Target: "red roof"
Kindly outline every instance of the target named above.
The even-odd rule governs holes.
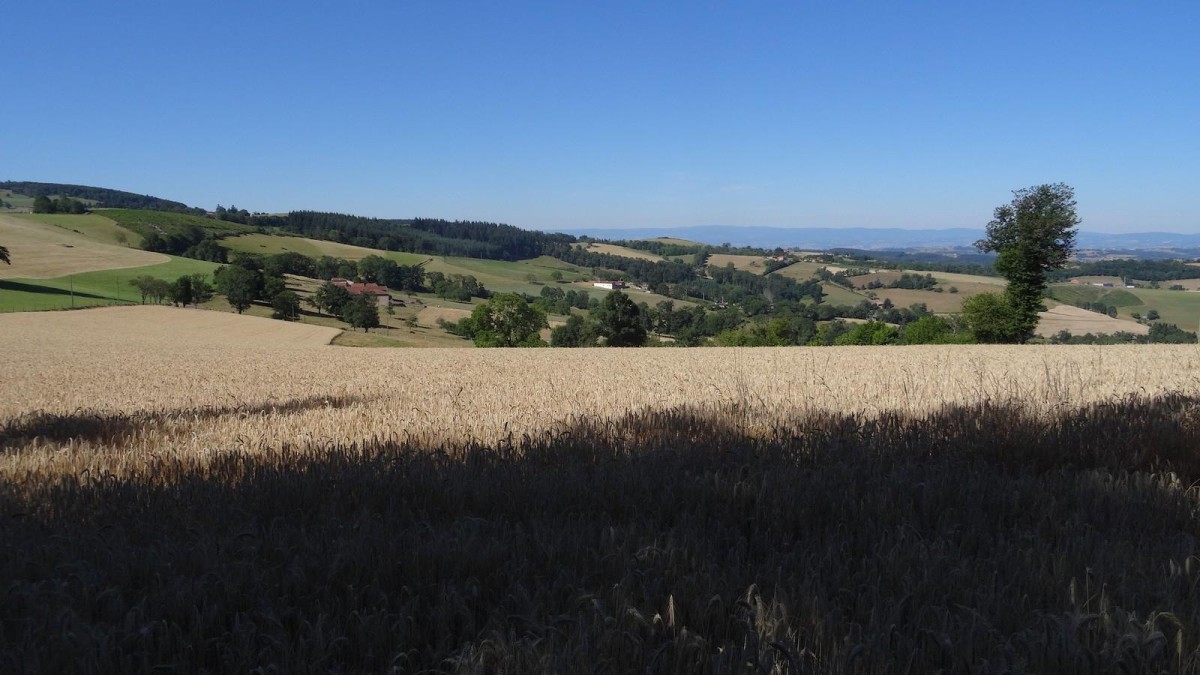
[[[364,283],[354,282],[346,288],[352,294],[365,294],[378,296],[379,295],[388,295],[388,291],[387,287],[373,283]]]
[[[335,278],[331,279],[331,283],[344,287],[350,293],[354,295],[365,294],[376,296],[385,295],[389,295],[388,287],[374,283],[352,282],[344,279]]]

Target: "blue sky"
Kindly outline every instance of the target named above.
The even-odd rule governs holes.
[[[981,227],[1016,188],[1060,180],[1075,187],[1084,230],[1200,232],[1200,47],[1200,3],[1194,2],[636,2],[279,2],[17,1],[6,6],[0,53],[4,84],[0,107],[0,179],[82,183],[152,194],[211,208],[218,203],[265,211],[320,209],[376,216],[493,220],[539,229],[698,225]]]

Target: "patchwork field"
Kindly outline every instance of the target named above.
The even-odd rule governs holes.
[[[329,672],[935,672],[1194,672],[1200,665],[1199,551],[1200,356],[1193,346],[498,350],[352,350],[326,345],[329,330],[196,310],[132,307],[0,317],[0,449],[0,671],[62,672],[135,670]]]

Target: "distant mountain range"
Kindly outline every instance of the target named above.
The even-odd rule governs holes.
[[[785,228],[750,226],[691,226],[664,228],[578,229],[560,230],[567,234],[615,240],[634,240],[664,237],[678,238],[716,245],[727,243],[737,246],[772,248],[777,247],[822,250],[837,248],[849,248],[869,250],[902,249],[942,249],[973,248],[973,244],[984,236],[984,230],[969,228],[930,229],[870,228],[862,227],[840,228]],[[1200,248],[1200,234],[1189,234],[1158,232],[1112,234],[1092,232],[1079,232],[1076,248],[1121,251],[1150,250],[1183,250]]]

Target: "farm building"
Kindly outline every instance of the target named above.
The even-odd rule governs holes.
[[[599,281],[593,282],[593,286],[610,290],[613,290],[626,288],[626,284],[622,281],[618,280],[608,280],[604,281]]]
[[[335,285],[345,288],[352,295],[367,295],[375,298],[378,305],[385,308],[392,306],[392,300],[388,288],[382,285],[373,283],[355,282],[340,278],[334,278],[329,281]]]

